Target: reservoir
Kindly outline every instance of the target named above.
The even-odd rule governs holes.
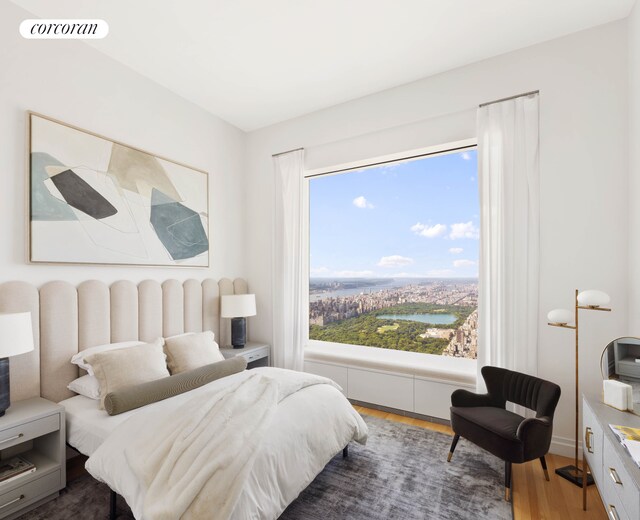
[[[438,325],[450,325],[457,321],[457,316],[451,314],[431,313],[423,313],[417,314],[386,314],[377,316],[378,319],[395,320],[415,321],[427,324]]]

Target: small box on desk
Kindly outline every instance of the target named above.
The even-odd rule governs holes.
[[[603,385],[604,403],[619,410],[625,411],[633,408],[633,404],[632,389],[631,385],[626,384],[616,380],[604,380]]]

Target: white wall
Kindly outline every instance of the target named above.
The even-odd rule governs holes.
[[[245,241],[248,262],[247,277],[258,298],[258,314],[253,321],[253,336],[271,341],[271,219],[274,195],[271,154],[299,147],[319,149],[332,142],[349,139],[472,109],[482,102],[537,89],[541,91],[541,267],[539,375],[562,385],[563,394],[556,417],[556,437],[572,439],[574,395],[573,372],[574,362],[572,332],[546,326],[546,312],[552,308],[572,305],[574,289],[600,288],[611,294],[614,312],[583,315],[581,354],[582,385],[595,390],[601,387],[598,365],[601,350],[609,339],[627,333],[627,273],[628,269],[627,180],[628,151],[627,138],[627,60],[626,21],[620,21],[470,65],[250,133],[248,137],[247,191],[248,223]]]
[[[640,179],[640,4],[636,4],[628,19],[628,49],[629,83],[628,87],[629,99],[629,237],[629,333],[636,336],[640,336]]]
[[[138,281],[144,279],[231,277],[244,276],[242,235],[244,223],[243,199],[244,133],[81,42],[41,40],[25,40],[18,35],[19,22],[31,15],[9,2],[1,2],[0,12],[0,281],[17,279],[39,283],[55,279],[77,282],[88,279],[98,279],[108,282],[123,278]],[[210,269],[27,265],[26,260],[26,193],[27,175],[25,161],[27,145],[25,110],[32,110],[131,145],[204,170],[210,173],[210,225],[211,265]]]

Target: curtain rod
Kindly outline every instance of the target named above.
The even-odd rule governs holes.
[[[305,148],[302,147],[298,148],[281,152],[280,153],[272,154],[272,157],[276,157],[282,155],[297,151],[304,150],[304,149]]]
[[[361,165],[313,174],[304,176],[308,179],[322,176],[329,175],[351,171],[355,171],[371,167],[382,166],[386,164],[394,163],[402,161],[407,161],[432,156],[437,155],[441,155],[465,150],[477,147],[477,144],[472,144],[441,150],[403,157],[398,159],[392,159],[380,161],[368,164]]]
[[[488,102],[483,103],[479,105],[480,108],[493,104],[518,98],[520,97],[524,97],[529,96],[535,94],[539,94],[539,90],[535,90],[533,91],[532,91],[507,97]]]

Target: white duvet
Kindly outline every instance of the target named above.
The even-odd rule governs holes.
[[[366,442],[367,426],[332,381],[318,376],[273,368],[260,368],[229,376],[182,395],[146,407],[119,425],[87,462],[87,470],[126,499],[137,519],[152,520],[157,518],[276,519],[331,459],[351,440]],[[166,438],[182,439],[182,443],[170,441]]]

